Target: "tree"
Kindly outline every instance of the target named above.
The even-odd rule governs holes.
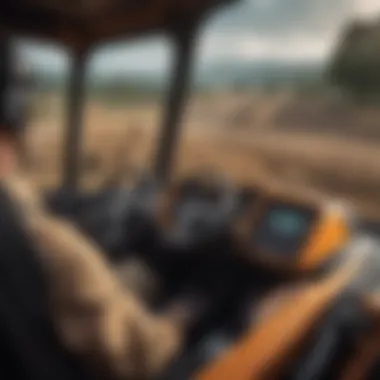
[[[380,96],[380,20],[371,24],[355,22],[348,26],[334,55],[331,64],[329,72],[330,79],[337,85],[350,93],[356,97],[365,98],[371,98]]]

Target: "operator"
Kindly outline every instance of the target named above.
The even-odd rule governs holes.
[[[69,222],[51,214],[44,206],[43,202],[29,180],[22,162],[22,133],[25,122],[24,115],[27,105],[27,100],[24,96],[23,80],[18,71],[17,58],[12,50],[8,41],[0,41],[0,100],[0,164],[1,186],[18,210],[22,224],[37,252],[38,258],[47,278],[51,315],[58,335],[65,348],[78,357],[95,373],[110,379],[148,378],[160,372],[180,350],[186,330],[190,323],[194,308],[191,302],[183,301],[174,305],[158,315],[149,311],[131,290],[123,286],[100,250],[95,244],[77,231]]]

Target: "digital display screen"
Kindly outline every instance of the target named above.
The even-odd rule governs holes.
[[[278,256],[292,257],[297,255],[309,233],[316,216],[314,211],[309,209],[293,205],[275,204],[271,204],[267,209],[254,233],[254,244],[256,249]]]

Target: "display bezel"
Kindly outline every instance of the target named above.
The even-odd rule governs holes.
[[[316,208],[306,204],[277,199],[267,199],[260,212],[256,222],[252,227],[250,239],[250,243],[255,253],[256,258],[271,263],[285,264],[287,266],[293,266],[297,264],[318,222],[320,213]],[[263,224],[268,213],[275,208],[292,208],[300,210],[307,214],[308,224],[302,237],[300,237],[293,252],[274,252],[273,250],[262,247],[258,242],[259,237],[263,231],[262,230]]]
[[[292,194],[276,191],[267,190],[261,193],[260,199],[242,215],[241,219],[234,225],[234,231],[236,240],[240,254],[252,264],[261,266],[267,269],[278,271],[282,273],[294,273],[303,272],[311,268],[305,268],[302,263],[308,252],[308,246],[319,227],[325,211],[324,205],[316,199],[314,202],[312,197],[302,197],[297,194]],[[273,204],[283,205],[289,207],[302,208],[313,215],[308,231],[299,247],[298,252],[295,252],[292,258],[282,255],[275,254],[254,245],[252,237],[253,229],[257,228],[268,209]]]

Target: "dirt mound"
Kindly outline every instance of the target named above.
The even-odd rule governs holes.
[[[343,136],[363,140],[380,140],[380,109],[373,107],[362,107],[344,102],[318,98],[313,100],[309,99],[302,99],[298,98],[287,102],[277,109],[272,118],[272,127],[278,130],[283,131],[313,132],[318,133],[329,134],[342,137]]]
[[[262,108],[262,119],[267,121],[266,127],[260,128],[254,125],[249,128],[238,129],[215,127],[207,127],[207,123],[203,123],[190,112],[178,149],[175,169],[176,175],[206,167],[212,167],[239,182],[271,181],[274,179],[292,183],[304,188],[313,188],[335,196],[349,200],[365,213],[380,217],[380,145],[373,138],[368,145],[364,140],[358,143],[358,139],[345,140],[336,137],[331,133],[321,133],[320,127],[306,128],[303,122],[316,123],[310,115],[314,112],[315,118],[328,124],[327,119],[342,120],[339,109],[331,109],[329,118],[316,112],[320,104],[311,104],[299,105],[287,119],[284,115],[284,99],[277,98]],[[116,160],[124,160],[143,171],[151,167],[159,122],[159,108],[150,106],[130,109],[88,111],[85,126],[82,169],[85,186],[96,186],[111,172]],[[35,178],[42,185],[57,186],[61,173],[62,148],[61,144],[62,130],[55,120],[36,123],[30,134],[30,146]],[[380,111],[362,110],[369,120],[375,120]],[[138,126],[141,133],[133,138],[128,133],[128,128],[134,128]],[[291,123],[295,115],[301,119],[303,123]],[[331,124],[331,129],[340,130],[339,123]],[[121,158],[120,153],[124,148],[125,154]],[[286,99],[286,108],[290,101]]]

